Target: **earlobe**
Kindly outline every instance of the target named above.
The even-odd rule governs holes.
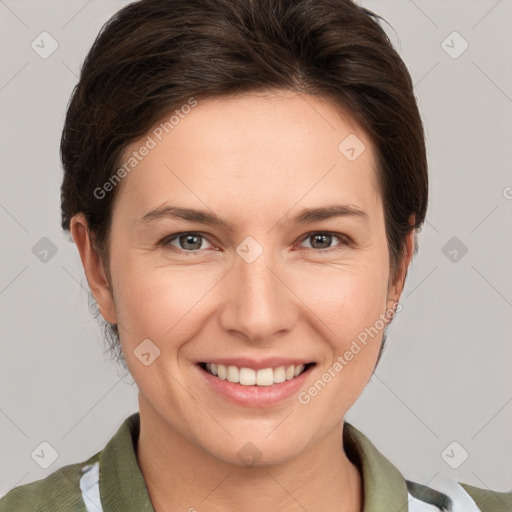
[[[102,261],[98,253],[90,236],[87,220],[83,214],[80,213],[73,216],[70,222],[70,232],[79,252],[82,263],[90,289],[98,305],[99,310],[106,321],[110,323],[116,324],[117,320],[111,286],[107,278]]]

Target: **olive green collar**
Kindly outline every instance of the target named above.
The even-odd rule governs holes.
[[[137,461],[135,449],[139,434],[140,424],[140,416],[138,411],[126,418],[115,434],[106,445],[100,456],[100,496],[104,512],[119,512],[129,510],[140,512],[154,512],[145,483]],[[344,421],[343,441],[347,455],[358,468],[363,477],[364,499],[363,512],[380,512],[384,511],[407,512],[407,487],[403,477],[387,458],[382,455],[366,436],[349,423]]]
[[[380,512],[384,511],[403,512],[408,512],[408,492],[405,480],[398,470],[373,444],[364,434],[349,423],[344,421],[343,443],[348,457],[358,468],[362,475],[364,494],[364,503],[363,512]]]
[[[110,440],[101,453],[100,462],[99,479],[100,498],[104,512],[122,512],[128,511],[147,512],[155,512],[151,503],[147,489],[136,456],[135,447],[139,436],[140,426],[140,415],[138,411],[125,419],[114,436]]]

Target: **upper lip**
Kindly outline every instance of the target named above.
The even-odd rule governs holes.
[[[268,368],[276,368],[282,366],[288,367],[292,365],[297,366],[302,364],[304,365],[315,362],[310,360],[297,358],[273,357],[269,357],[258,360],[246,357],[239,357],[233,358],[210,358],[199,361],[202,363],[219,364],[226,366],[235,366],[239,368],[245,367],[257,370]]]

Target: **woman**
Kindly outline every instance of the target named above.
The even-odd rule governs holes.
[[[481,511],[511,510],[512,496],[449,481],[433,489],[407,480],[344,416],[365,388],[378,362],[385,342],[385,331],[397,309],[415,247],[415,233],[424,223],[429,193],[423,129],[408,71],[377,22],[377,16],[349,0],[220,0],[143,0],[124,7],[103,28],[88,55],[69,105],[61,142],[64,177],[62,188],[62,227],[71,232],[101,316],[106,321],[114,355],[129,370],[139,389],[139,412],[128,417],[104,449],[83,462],[67,466],[42,480],[15,488],[0,501],[0,511],[205,511],[308,510],[353,512],[450,510]]]

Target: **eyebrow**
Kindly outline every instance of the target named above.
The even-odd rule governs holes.
[[[165,205],[156,208],[148,212],[138,219],[137,223],[144,224],[164,218],[178,219],[195,222],[208,225],[221,227],[233,232],[233,225],[228,221],[223,219],[212,213],[206,211],[180,207]],[[302,210],[285,224],[307,224],[339,217],[350,217],[362,220],[368,223],[369,217],[367,213],[355,206],[349,205],[330,205],[325,207],[311,208],[307,208]]]

